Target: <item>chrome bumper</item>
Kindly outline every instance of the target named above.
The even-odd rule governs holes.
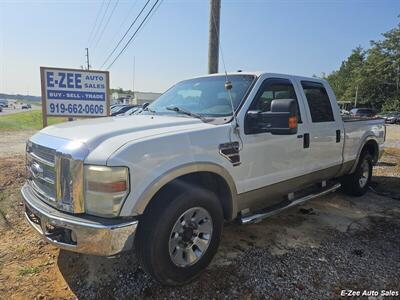
[[[134,237],[138,224],[137,220],[127,222],[113,219],[103,219],[87,216],[85,217],[63,213],[39,200],[33,193],[30,186],[26,184],[22,187],[21,192],[25,207],[25,216],[28,222],[45,240],[58,247],[70,251],[96,255],[105,256],[110,256],[132,249],[133,245]]]

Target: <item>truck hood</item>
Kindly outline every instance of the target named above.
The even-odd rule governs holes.
[[[136,116],[116,117],[110,117],[69,122],[51,126],[44,129],[40,132],[42,133],[64,139],[83,142],[91,151],[104,141],[108,139],[123,135],[129,136],[129,140],[124,140],[125,143],[130,141],[155,135],[183,130],[194,129],[212,125],[204,123],[198,119],[181,116],[142,115],[134,115]],[[114,145],[118,147],[122,145]]]

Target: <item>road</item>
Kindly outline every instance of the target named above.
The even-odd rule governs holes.
[[[2,112],[0,112],[0,117],[4,115],[7,115],[21,112],[26,111],[28,110],[26,109],[21,109],[21,105],[16,105],[16,108],[3,108]],[[41,109],[41,106],[33,105],[32,104],[32,108],[29,110],[37,110]]]

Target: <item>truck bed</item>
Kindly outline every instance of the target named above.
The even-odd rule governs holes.
[[[359,117],[348,115],[342,115],[342,118],[343,122],[351,122],[373,120],[383,120],[382,118],[372,117]]]
[[[345,141],[343,152],[343,158],[345,162],[356,160],[358,153],[360,149],[361,143],[367,136],[375,136],[380,146],[384,141],[385,126],[383,118],[357,118],[353,117],[347,118],[343,118],[344,123]]]

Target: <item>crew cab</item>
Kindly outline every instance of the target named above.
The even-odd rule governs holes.
[[[176,84],[137,115],[122,117],[110,117],[70,122],[47,127],[30,138],[26,148],[28,180],[21,190],[25,205],[26,219],[45,240],[62,249],[94,255],[111,256],[134,249],[142,268],[164,285],[180,285],[194,280],[208,265],[217,251],[224,222],[236,221],[243,224],[256,222],[292,206],[336,190],[342,187],[345,193],[356,196],[366,193],[371,178],[373,164],[377,162],[382,152],[385,135],[384,121],[380,119],[342,118],[333,91],[327,82],[321,79],[279,74],[238,72],[224,75],[218,74],[189,79]]]

